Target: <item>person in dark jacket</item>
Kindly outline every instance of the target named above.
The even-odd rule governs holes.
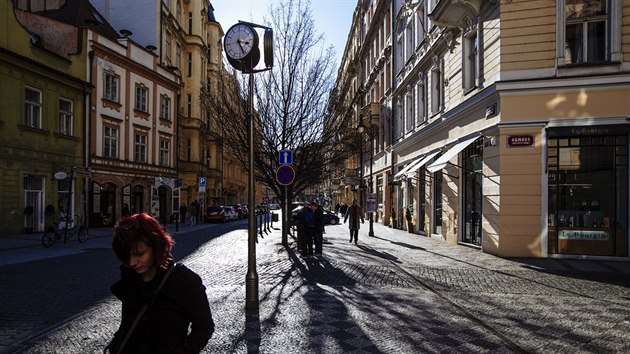
[[[324,224],[323,213],[323,209],[317,202],[317,200],[313,200],[310,204],[311,209],[313,210],[315,227],[313,229],[313,239],[315,248],[314,252],[317,257],[322,255],[323,242]]]
[[[115,235],[112,242],[114,253],[121,262],[121,279],[112,285],[111,291],[122,303],[122,313],[120,326],[108,347],[110,353],[198,353],[202,351],[213,333],[215,328],[209,304],[201,278],[194,272],[182,264],[175,264],[170,252],[175,242],[154,218],[145,213],[140,213],[119,220],[115,227]],[[132,325],[145,305],[149,305],[131,332]],[[160,289],[160,284],[171,267],[170,274]],[[129,339],[122,344],[130,331]]]
[[[350,242],[353,242],[357,245],[358,237],[358,231],[360,227],[359,220],[362,223],[364,223],[362,212],[362,208],[358,205],[356,200],[353,200],[353,204],[349,207],[347,209],[344,216],[344,223],[349,219]]]
[[[306,237],[307,239],[306,220],[306,215],[305,217],[306,212],[309,207],[309,203],[305,202],[304,206],[299,210],[296,216],[297,232],[297,238],[298,252],[303,256],[308,256],[307,242]]]

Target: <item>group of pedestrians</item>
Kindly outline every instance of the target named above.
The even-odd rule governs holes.
[[[179,209],[179,213],[180,219],[182,223],[186,223],[187,217],[190,226],[195,226],[199,223],[200,206],[197,200],[194,200],[190,206],[190,211],[185,204],[181,204]]]
[[[317,200],[312,200],[314,201],[304,203],[304,205],[297,214],[298,252],[303,256],[321,256],[323,249],[323,243],[324,223],[322,207],[318,205]]]

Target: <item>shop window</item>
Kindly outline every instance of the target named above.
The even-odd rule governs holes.
[[[628,256],[628,147],[626,135],[616,136],[593,135],[567,138],[561,137],[548,139],[548,193],[549,197],[548,214],[548,249],[551,254],[567,254],[613,256]]]

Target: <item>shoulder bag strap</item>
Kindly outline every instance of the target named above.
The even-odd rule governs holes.
[[[131,335],[138,324],[143,315],[146,311],[151,303],[144,305],[138,313],[120,346],[117,353],[120,354],[123,350]],[[166,281],[170,275],[173,271],[176,265],[174,263],[168,270],[165,274],[163,278],[155,292],[154,297],[155,298],[163,287]]]

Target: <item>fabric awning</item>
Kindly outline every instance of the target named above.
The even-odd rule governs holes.
[[[427,167],[427,170],[433,173],[445,167],[448,162],[455,156],[457,155],[464,149],[474,141],[478,139],[481,136],[477,134],[459,142],[437,159],[437,160]]]
[[[420,160],[418,164],[414,165],[411,169],[409,169],[406,173],[409,178],[409,175],[415,173],[421,168],[429,161],[437,155],[440,151],[439,150],[434,152],[430,153]]]
[[[396,174],[395,174],[393,178],[395,181],[399,179],[408,171],[416,165],[421,162],[422,158],[422,157],[418,159],[413,161],[409,164],[406,166]]]

